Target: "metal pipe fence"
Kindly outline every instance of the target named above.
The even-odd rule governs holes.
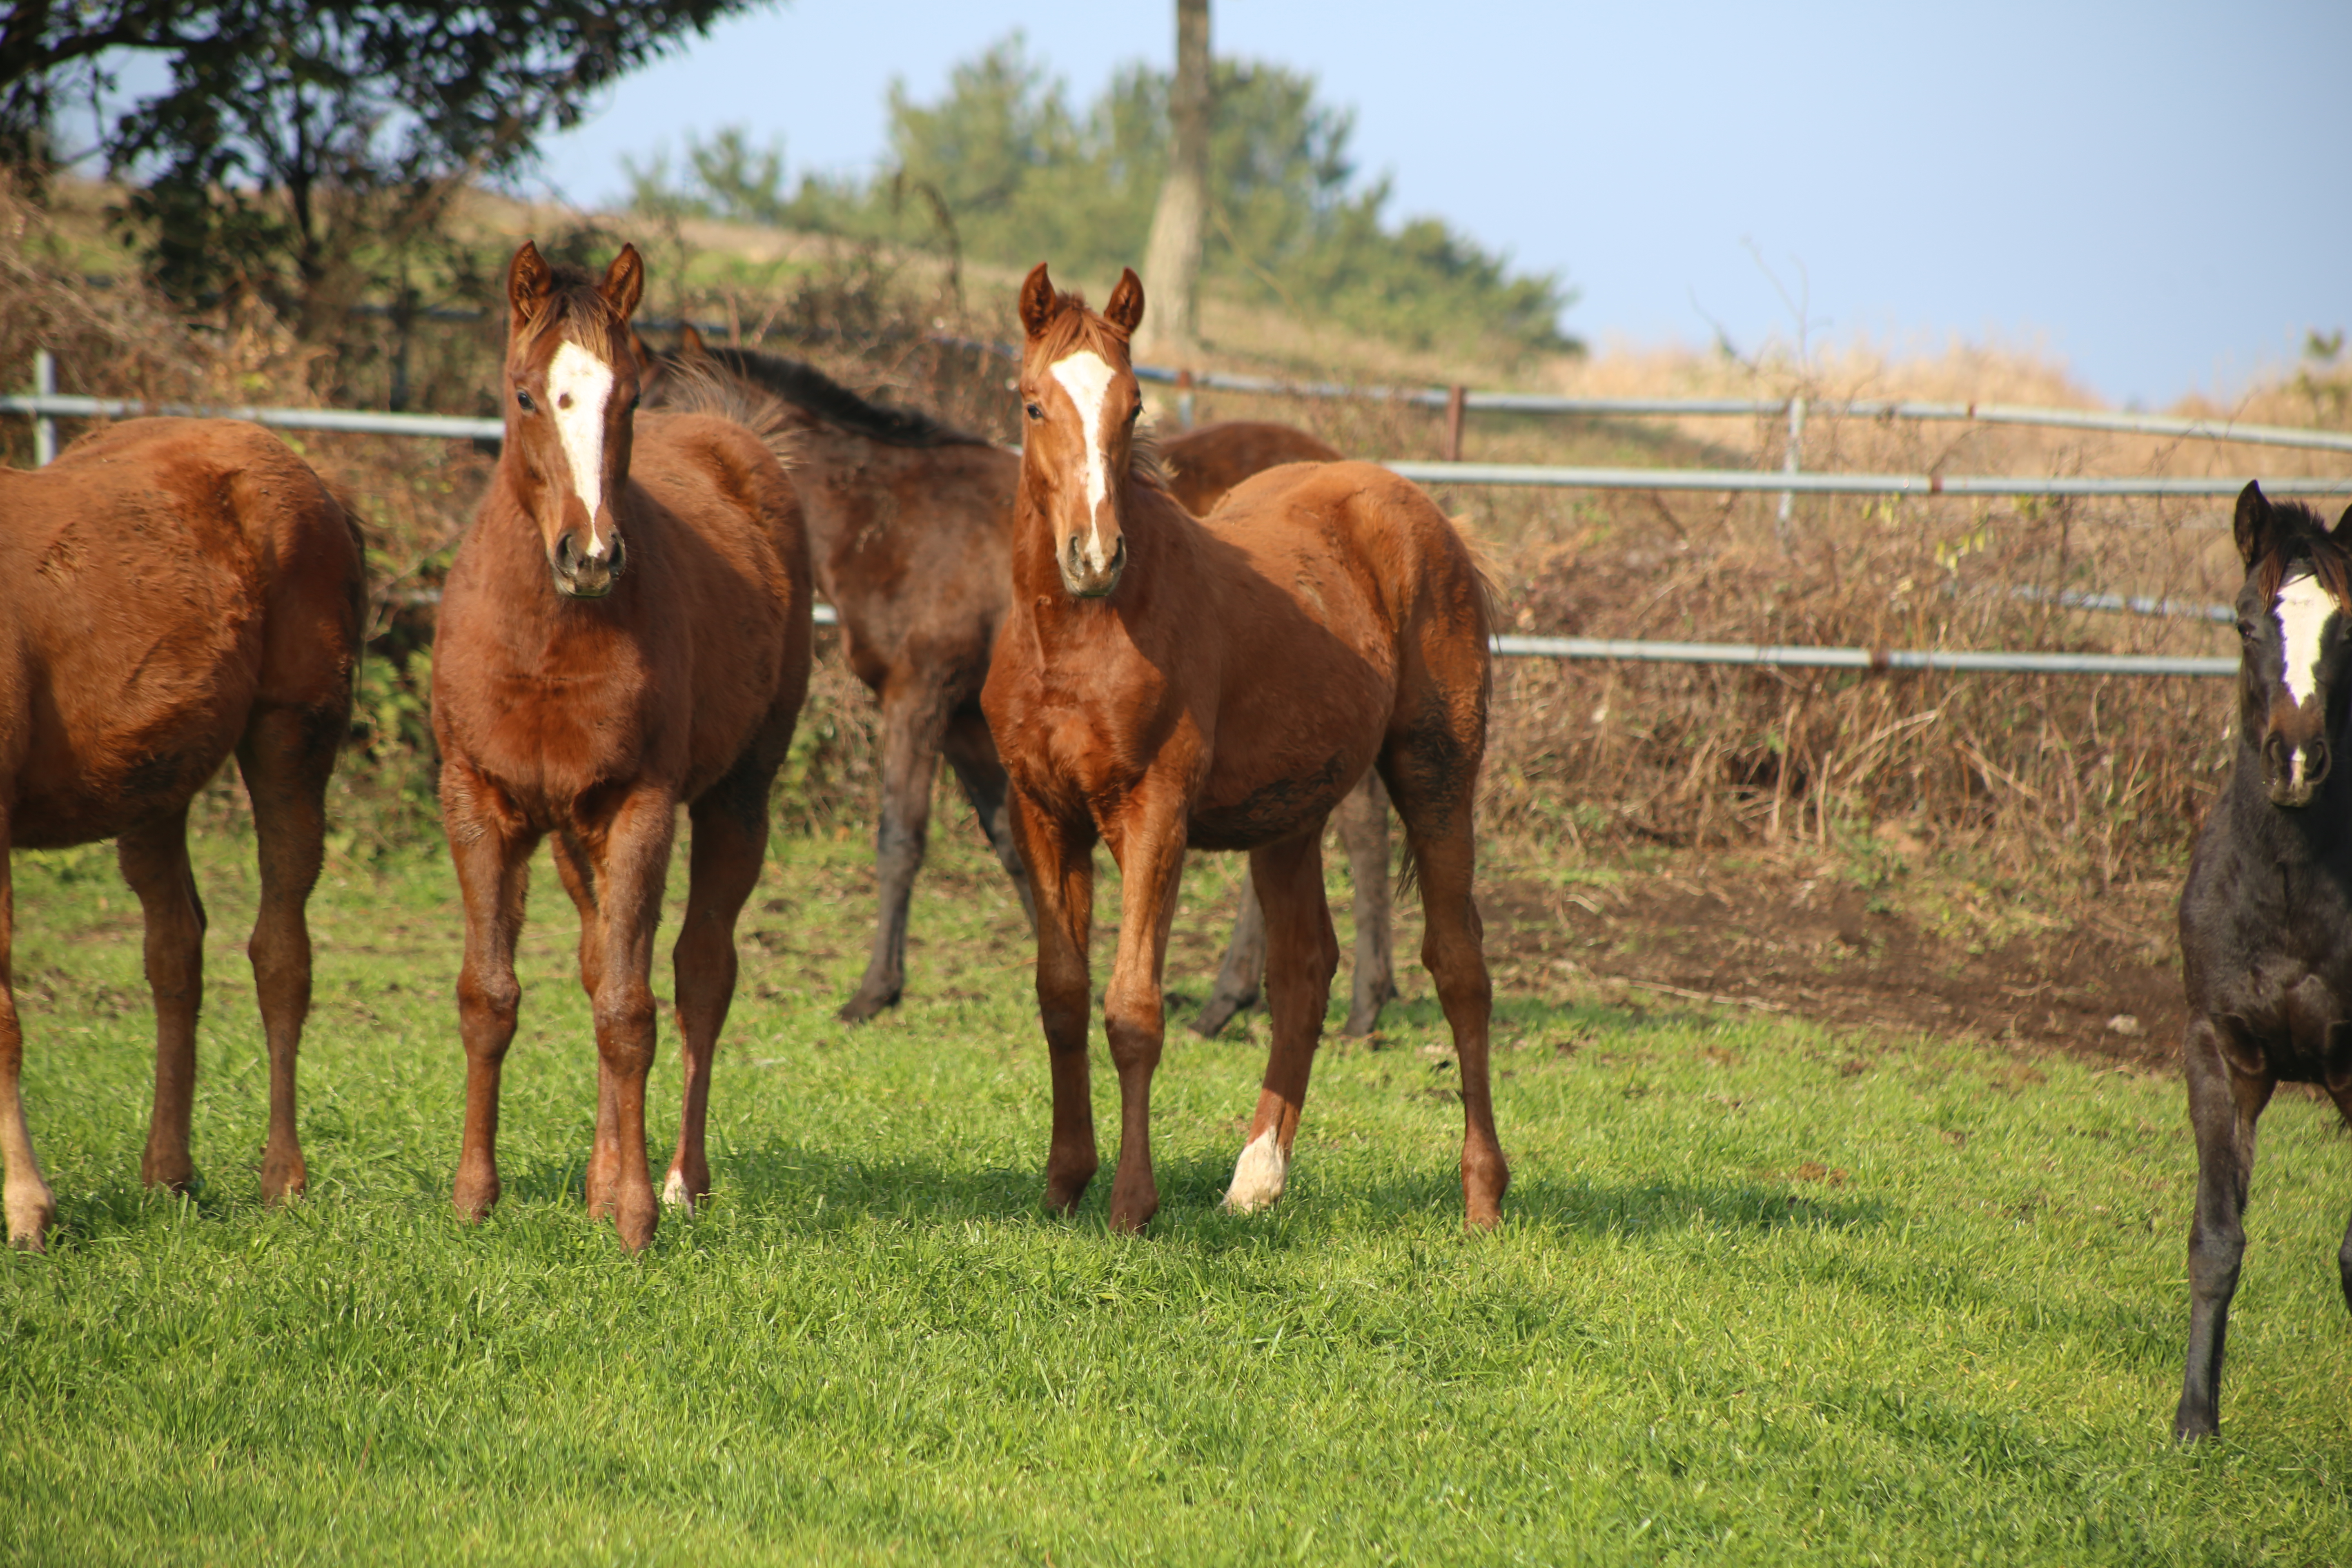
[[[1615,468],[1401,460],[1385,465],[1401,475],[1423,483],[1726,492],[1778,492],[1785,500],[1793,493],[1979,497],[2226,497],[2242,488],[2238,479],[1817,474],[1795,470],[1793,455],[1806,405],[1734,400],[1533,399],[1529,395],[1439,392],[1394,395],[1442,408],[1508,407],[1538,412],[1787,414],[1791,430],[1790,454],[1781,470]],[[1958,671],[2210,678],[2236,673],[2235,658],[1955,650],[1909,650],[1792,647],[1501,635],[1492,640],[1496,656],[1896,671]],[[56,393],[54,360],[45,352],[36,358],[37,392],[0,396],[0,411],[35,418],[38,461],[55,457],[54,419],[187,414],[241,418],[280,428],[476,441],[502,440],[503,422],[488,418],[258,405],[210,407]],[[2226,618],[2229,607],[2068,591],[2048,595],[2070,608]],[[2352,491],[2352,477],[2265,479],[2265,490],[2282,496],[2328,496]],[[1297,393],[1296,386],[1251,377],[1187,376],[1185,385]],[[831,605],[819,605],[818,625],[838,624]],[[436,591],[407,595],[407,603],[437,602]],[[1144,378],[1175,382],[1177,374],[1147,370]],[[2044,597],[2042,590],[2023,589],[2020,597]],[[1994,414],[2070,412],[1994,410]]]

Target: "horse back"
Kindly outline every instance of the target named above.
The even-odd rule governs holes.
[[[1281,465],[1339,461],[1341,454],[1316,437],[1295,427],[1270,421],[1231,420],[1213,423],[1160,438],[1158,451],[1168,474],[1170,492],[1194,516],[1206,516],[1231,489],[1248,478]]]
[[[895,447],[814,423],[801,435],[792,477],[805,510],[813,569],[824,595],[839,615],[847,662],[864,683],[879,692],[897,674],[912,668],[956,669],[958,698],[978,689],[1008,599],[1013,500],[1019,475],[1018,458],[998,447],[967,443],[926,447]]]
[[[365,592],[362,550],[346,509],[312,470],[275,437],[247,422],[160,418],[112,425],[78,441],[52,466],[34,473],[6,473],[0,496],[0,616],[8,627],[0,677],[0,760],[19,845],[85,843],[180,807],[225,761],[257,702],[316,714],[315,743],[331,751],[346,726]]]

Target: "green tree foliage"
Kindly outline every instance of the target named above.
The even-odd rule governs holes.
[[[593,91],[754,0],[478,0],[456,5],[416,0],[18,0],[0,25],[0,155],[37,167],[50,155],[47,130],[68,107],[107,104],[115,66],[139,53],[163,61],[169,82],[102,122],[98,150],[112,171],[137,177],[124,213],[142,236],[158,282],[184,299],[241,284],[313,312],[348,294],[384,256],[432,229],[450,195],[468,181],[509,173],[528,158],[542,129],[575,123]]]
[[[865,184],[808,176],[788,192],[781,142],[755,149],[739,128],[688,145],[686,183],[671,184],[667,159],[628,169],[639,211],[692,213],[926,246],[951,246],[976,258],[1017,267],[1048,258],[1064,275],[1108,275],[1141,258],[1169,155],[1166,73],[1138,65],[1123,71],[1083,113],[1071,108],[1066,89],[1015,36],[956,68],[939,100],[922,104],[895,86],[890,98],[891,172]],[[1361,182],[1349,152],[1354,115],[1318,100],[1314,79],[1274,64],[1219,60],[1211,155],[1211,220],[1205,274],[1218,288],[1417,346],[1474,339],[1523,353],[1574,349],[1558,320],[1576,296],[1555,273],[1514,273],[1506,260],[1434,217],[1391,222],[1388,181]]]

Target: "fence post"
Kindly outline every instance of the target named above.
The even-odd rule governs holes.
[[[1181,429],[1190,430],[1194,425],[1194,389],[1192,373],[1188,367],[1177,370],[1175,381],[1178,422]]]
[[[1462,384],[1455,384],[1449,388],[1446,416],[1446,427],[1443,455],[1444,460],[1457,462],[1462,459],[1464,430],[1466,410],[1466,389]]]
[[[36,467],[45,467],[54,461],[58,452],[57,428],[54,419],[45,413],[36,416],[34,429]],[[57,390],[55,358],[49,351],[45,348],[36,351],[34,363],[36,394],[43,396],[54,395]]]
[[[1801,455],[1805,410],[1805,397],[1801,392],[1792,396],[1788,408],[1788,432],[1782,468],[1784,473],[1794,474],[1801,471]],[[1783,489],[1780,494],[1775,529],[1777,542],[1785,554],[1790,546],[1789,529],[1791,514],[1793,492]]]

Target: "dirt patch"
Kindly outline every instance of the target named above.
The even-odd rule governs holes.
[[[1590,884],[1550,885],[1531,879],[1502,879],[1484,890],[1488,951],[1500,991],[1570,984],[1591,984],[1632,1002],[1643,997],[1746,1007],[1831,1024],[1979,1037],[2172,1071],[2186,1014],[2171,935],[2172,891],[2158,887],[2110,895],[2094,916],[1987,940],[1962,919],[1948,931],[1807,864],[1688,855],[1662,867],[1615,871]]]

